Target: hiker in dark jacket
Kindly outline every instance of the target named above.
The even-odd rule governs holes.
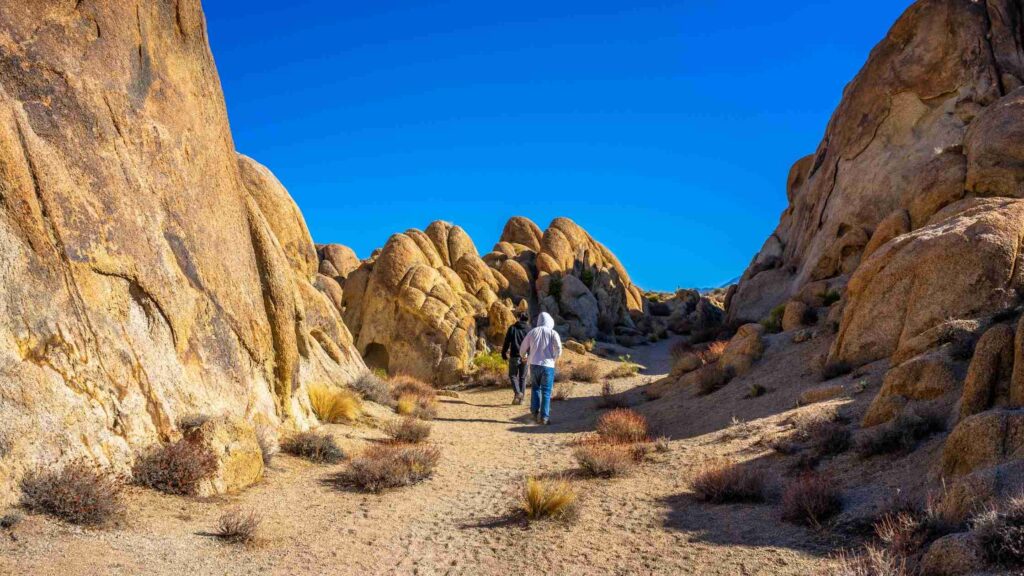
[[[518,315],[517,322],[510,327],[506,333],[502,349],[502,358],[508,361],[508,373],[514,392],[513,404],[522,404],[524,399],[527,365],[520,356],[520,345],[530,329],[527,313],[523,312]]]

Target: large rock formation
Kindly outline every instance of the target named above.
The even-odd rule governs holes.
[[[382,249],[353,270],[351,250],[337,245],[320,246],[319,280],[328,294],[340,294],[344,320],[355,336],[356,345],[370,366],[394,373],[407,373],[439,385],[454,384],[471,373],[474,355],[500,346],[506,329],[514,320],[514,312],[529,311],[533,316],[544,310],[552,314],[564,336],[583,340],[599,337],[613,339],[624,330],[639,333],[635,321],[645,315],[645,301],[616,257],[571,220],[558,217],[545,232],[525,217],[510,218],[493,250],[481,259],[472,240],[461,227],[435,221],[423,231],[411,230],[392,236]]]
[[[301,427],[310,419],[304,385],[311,379],[342,383],[364,366],[330,297],[313,287],[319,262],[301,215],[282,185],[262,166],[235,153],[199,0],[155,0],[151,2],[76,2],[0,0],[0,287],[0,499],[5,499],[26,466],[83,457],[124,468],[137,447],[178,437],[177,418],[190,413],[222,414]]]

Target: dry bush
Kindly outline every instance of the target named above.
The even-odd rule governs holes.
[[[429,437],[431,430],[431,425],[411,417],[405,417],[398,421],[394,421],[390,422],[385,425],[385,432],[391,437],[393,441],[400,443],[419,443],[424,441]]]
[[[48,514],[70,523],[82,525],[102,525],[121,515],[124,511],[122,482],[111,474],[83,462],[74,462],[58,469],[29,471],[21,480],[22,504],[27,508]]]
[[[674,362],[679,360],[689,354],[693,352],[693,346],[691,343],[684,340],[679,340],[672,345],[670,349],[670,355]]]
[[[600,367],[595,362],[587,362],[570,367],[570,378],[575,381],[591,383],[599,380],[601,371]]]
[[[396,411],[399,415],[415,417],[424,420],[433,420],[437,414],[437,404],[433,397],[422,396],[408,393],[399,397],[396,406]]]
[[[671,451],[671,446],[669,438],[664,436],[660,436],[653,441],[654,448],[656,452],[662,453],[666,453]]]
[[[825,457],[837,455],[847,451],[851,446],[852,434],[847,427],[837,422],[819,422],[804,429],[803,433],[807,436],[812,453],[817,457]]]
[[[0,529],[8,530],[12,529],[23,520],[23,514],[16,510],[7,513],[0,517]]]
[[[598,420],[596,430],[599,436],[607,442],[616,443],[632,443],[643,442],[648,439],[648,425],[646,419],[632,410],[624,409],[616,409],[602,415]]]
[[[217,457],[208,447],[182,440],[177,442],[163,445],[156,448],[138,458],[133,468],[133,477],[137,483],[170,494],[190,495],[194,494],[200,483],[214,474],[217,468]]]
[[[751,399],[760,397],[764,395],[768,392],[767,388],[761,384],[757,383],[752,383],[749,387],[747,394],[746,393],[745,398]]]
[[[705,349],[699,352],[698,355],[704,365],[713,364],[718,362],[728,346],[728,341],[724,340],[718,340],[707,345]]]
[[[433,447],[414,445],[392,444],[379,444],[368,448],[350,463],[349,467],[342,475],[343,482],[369,492],[380,492],[387,489],[411,485],[426,479],[431,476],[440,456],[439,450]]]
[[[1024,565],[1024,495],[1018,495],[975,516],[971,521],[972,530],[978,538],[989,562],[1004,567],[1019,567]]]
[[[521,507],[528,520],[567,520],[574,517],[578,500],[575,492],[569,482],[563,479],[539,479],[530,477],[526,479],[521,502]]]
[[[946,417],[938,410],[923,409],[906,411],[895,419],[865,431],[858,440],[856,446],[856,452],[863,458],[892,453],[908,453],[914,450],[919,442],[946,429]]]
[[[552,396],[552,401],[564,401],[571,397],[576,385],[571,382],[559,382],[555,384]]]
[[[255,427],[256,438],[260,449],[263,461],[266,466],[270,465],[274,457],[280,450],[278,437],[274,427],[268,424],[258,423]]]
[[[227,512],[220,517],[217,528],[213,533],[217,538],[229,543],[242,544],[249,544],[256,540],[262,521],[262,517],[257,511],[245,511],[238,507]]]
[[[436,398],[436,389],[430,385],[416,378],[406,375],[398,375],[390,381],[391,394],[393,398],[397,400],[406,395],[410,395],[432,399]]]
[[[362,412],[361,402],[358,396],[349,390],[317,384],[311,384],[308,389],[308,396],[314,412],[320,421],[326,423],[332,423],[351,422],[358,418]]]
[[[874,546],[866,546],[862,554],[857,555],[850,553],[842,552],[835,557],[833,566],[826,572],[826,576],[910,576],[911,572],[908,570],[906,559],[893,554],[882,548]]]
[[[599,443],[589,443],[576,447],[574,456],[584,471],[591,476],[608,478],[621,475],[632,469],[637,460],[637,455],[630,446],[614,445]]]
[[[704,463],[691,483],[691,488],[700,499],[710,503],[761,502],[765,500],[765,477],[762,471],[750,467],[740,465],[732,461],[723,459]]]
[[[295,433],[284,440],[280,447],[286,453],[320,463],[335,463],[344,459],[345,455],[343,451],[336,443],[333,437],[329,434],[311,431]]]
[[[607,381],[603,383],[598,404],[598,407],[604,409],[618,409],[627,407],[629,404],[625,397],[618,394],[614,386],[611,382]]]
[[[619,364],[607,373],[605,377],[612,379],[619,379],[632,377],[639,373],[641,367],[632,361],[629,355],[619,356]]]
[[[366,371],[359,375],[350,385],[363,399],[384,405],[393,405],[393,400],[387,383],[371,371]]]
[[[812,404],[823,402],[839,397],[844,393],[844,389],[842,385],[832,385],[830,386],[818,387],[806,390],[799,395],[798,402],[798,406],[806,406]]]
[[[841,494],[834,481],[826,476],[809,472],[790,482],[782,493],[782,519],[793,523],[816,527],[840,512],[842,508],[842,501]]]
[[[698,395],[702,396],[710,394],[720,389],[729,383],[735,376],[735,372],[730,368],[725,368],[717,364],[709,364],[701,368],[697,373],[697,381]]]
[[[853,371],[853,366],[849,362],[843,361],[835,361],[831,362],[827,362],[822,368],[821,381],[827,381],[848,374]]]

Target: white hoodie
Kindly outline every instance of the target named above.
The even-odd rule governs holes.
[[[525,337],[520,347],[520,354],[527,357],[528,364],[554,368],[556,360],[562,352],[562,346],[559,334],[555,331],[553,318],[547,312],[542,312],[537,319],[537,327],[531,330]]]

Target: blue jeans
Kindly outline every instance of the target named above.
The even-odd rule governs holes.
[[[531,365],[529,377],[532,391],[531,398],[531,412],[535,415],[539,414],[543,419],[548,419],[550,414],[550,406],[555,374],[555,369],[551,367],[545,367],[537,365]]]

